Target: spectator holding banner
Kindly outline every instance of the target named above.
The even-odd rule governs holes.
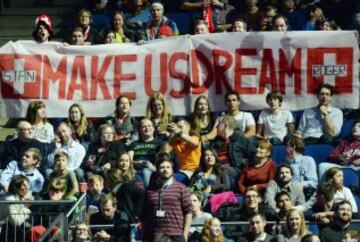
[[[174,35],[179,35],[179,32],[176,23],[165,16],[164,15],[164,9],[163,5],[159,2],[154,2],[150,7],[151,18],[149,22],[146,24],[145,29],[145,40],[152,40],[156,39],[157,34],[159,27],[160,27],[164,25],[170,26],[172,30]]]
[[[52,25],[52,21],[50,17],[48,15],[44,14],[43,14],[39,16],[38,16],[35,21],[35,29],[32,34],[33,37],[35,41],[36,41],[39,43],[44,43],[48,42],[52,38],[54,34],[54,30]]]

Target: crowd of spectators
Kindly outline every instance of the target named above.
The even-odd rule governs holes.
[[[8,201],[30,201],[38,199],[75,201],[81,192],[80,183],[87,183],[87,220],[75,227],[72,234],[73,241],[134,241],[134,235],[129,224],[136,224],[144,241],[321,241],[359,241],[359,231],[350,221],[357,216],[358,208],[353,192],[344,185],[343,168],[359,170],[360,160],[360,120],[355,120],[350,137],[343,140],[338,139],[344,120],[342,111],[332,105],[333,87],[324,83],[317,90],[318,105],[303,112],[298,122],[291,111],[282,109],[283,95],[273,89],[265,98],[269,108],[262,110],[258,118],[251,113],[240,110],[240,98],[238,92],[230,91],[224,96],[226,111],[220,115],[213,114],[207,97],[201,95],[196,99],[192,113],[182,117],[172,117],[163,94],[156,92],[149,98],[144,116],[139,119],[131,116],[131,100],[125,96],[117,97],[113,116],[95,120],[88,118],[80,103],[74,103],[69,108],[68,117],[56,124],[47,121],[45,104],[40,101],[31,101],[25,118],[18,122],[16,133],[6,139],[1,159],[2,172],[0,176],[2,199]],[[151,2],[144,0],[117,1],[113,0],[92,0],[78,12],[74,24],[62,38],[71,45],[85,45],[133,42],[143,44],[150,40],[184,34],[208,34],[216,32],[276,31],[305,30],[303,31],[354,29],[359,28],[359,2],[354,0],[325,0],[315,1],[295,0],[239,1],[217,0],[195,0]],[[0,220],[8,219],[10,228],[20,234],[14,239],[7,237],[7,241],[21,241],[21,232],[32,238],[36,230],[45,231],[48,221],[25,227],[31,214],[37,212],[61,212],[66,208],[59,206],[51,210],[25,205],[9,204],[0,210]],[[38,42],[48,42],[54,35],[54,27],[49,16],[45,14],[37,18],[33,37]],[[312,156],[303,155],[307,145],[328,144],[334,147],[326,162],[318,165]],[[182,31],[166,13],[191,14],[192,33]],[[219,211],[232,214],[232,221],[248,221],[230,233],[219,225],[229,219]],[[274,146],[286,145],[286,153],[281,165],[272,158]],[[235,193],[240,200],[231,205],[218,201]],[[312,234],[305,221],[317,222],[319,234]],[[91,228],[87,225],[114,225],[111,229]],[[275,221],[282,226],[276,226],[266,221]],[[0,237],[5,241],[4,229]],[[217,213],[214,206],[219,206]]]
[[[359,150],[358,142],[360,121],[355,119],[350,137],[341,141],[337,139],[343,124],[343,112],[332,105],[333,86],[323,83],[317,88],[318,105],[304,111],[297,124],[291,112],[280,108],[283,101],[281,92],[273,91],[267,94],[266,98],[269,108],[262,111],[257,119],[251,113],[240,110],[240,98],[238,92],[230,91],[223,97],[227,111],[216,117],[212,111],[206,96],[199,96],[195,102],[193,112],[187,116],[179,117],[172,116],[162,93],[155,93],[149,98],[144,116],[137,118],[131,116],[131,100],[125,96],[117,97],[113,116],[94,120],[87,117],[80,103],[70,105],[67,118],[53,126],[46,117],[46,107],[42,101],[33,101],[29,104],[26,117],[18,122],[17,132],[6,140],[1,158],[2,171],[0,178],[3,199],[23,201],[41,199],[75,201],[81,192],[81,184],[87,183],[87,222],[91,225],[114,225],[110,230],[98,228],[91,229],[93,241],[113,239],[117,241],[129,241],[132,237],[130,224],[137,224],[142,233],[144,241],[162,241],[165,237],[173,241],[207,241],[206,237],[220,236],[221,241],[225,236],[236,241],[253,241],[257,239],[265,241],[300,241],[310,233],[305,221],[317,222],[320,231],[319,236],[322,241],[340,241],[345,232],[358,232],[351,224],[351,219],[357,216],[358,208],[353,191],[344,185],[343,168],[358,170]],[[8,217],[10,225],[29,235],[46,229],[47,223],[33,224],[31,228],[23,226],[32,214],[50,210],[23,205],[11,204],[2,210],[2,218]],[[321,163],[319,173],[315,158],[304,154],[306,147],[315,144],[328,144],[334,147],[328,158],[328,163]],[[234,229],[222,231],[216,228],[219,222],[228,220],[250,222]],[[272,155],[274,146],[285,146],[286,151],[281,161],[274,161]],[[231,205],[221,202],[224,197],[235,196],[244,200]],[[284,227],[271,226],[267,221],[285,222]],[[57,207],[50,211],[64,211],[65,207]],[[13,215],[14,210],[22,215]],[[189,228],[193,224],[201,227]]]
[[[360,6],[359,2],[355,0],[321,0],[316,1],[304,0],[275,0],[269,1],[247,0],[240,1],[230,0],[199,0],[157,1],[137,0],[117,1],[113,0],[103,1],[91,0],[81,5],[82,7],[68,24],[66,30],[62,32],[58,38],[71,45],[87,45],[113,43],[125,43],[132,42],[143,44],[147,41],[159,38],[164,38],[184,34],[203,34],[221,32],[279,31],[284,32],[288,31],[347,30],[359,30],[360,24],[359,10]],[[37,26],[33,34],[36,41],[41,42],[47,41],[55,35],[50,16],[43,14],[36,21]]]

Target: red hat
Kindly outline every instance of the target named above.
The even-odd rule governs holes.
[[[39,16],[38,16],[35,21],[35,25],[36,27],[41,24],[46,24],[49,30],[52,32],[54,31],[53,28],[51,19],[47,14],[43,14]]]
[[[171,27],[165,25],[160,27],[159,27],[158,31],[157,36],[159,36],[163,35],[169,37],[173,36],[173,32],[171,28]]]

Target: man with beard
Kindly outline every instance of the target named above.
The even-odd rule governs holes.
[[[330,144],[334,143],[335,139],[340,132],[342,127],[343,121],[343,114],[341,110],[330,105],[334,89],[330,84],[323,84],[319,86],[317,93],[318,102],[319,102],[318,106],[310,109],[305,110],[303,114],[299,123],[298,129],[294,134],[298,136],[304,138],[305,144],[324,143]]]
[[[281,191],[287,191],[290,196],[292,204],[298,209],[303,212],[306,210],[305,201],[305,197],[303,191],[303,186],[296,182],[292,181],[293,175],[292,169],[289,165],[285,164],[280,166],[277,170],[275,178],[277,180],[273,180],[268,183],[265,194],[265,202],[269,205],[274,209],[276,209],[276,203],[275,198],[277,193]]]
[[[186,186],[174,180],[173,175],[173,164],[170,159],[170,156],[166,153],[158,154],[157,166],[158,180],[148,188],[144,204],[142,220],[144,240],[142,241],[154,241],[156,234],[162,233],[171,238],[171,241],[187,241],[187,238],[192,220],[192,206],[189,192]]]
[[[249,231],[238,241],[241,242],[247,242],[260,241],[269,242],[273,240],[273,236],[265,232],[266,223],[266,219],[264,215],[260,213],[255,213],[257,214],[252,215],[249,220],[250,226]]]
[[[334,218],[332,224],[324,228],[320,233],[321,241],[332,242],[336,242],[341,241],[343,235],[352,230],[358,230],[351,224],[352,214],[352,207],[349,201],[343,200],[345,201],[339,202],[341,203],[336,204]]]
[[[277,220],[280,221],[286,221],[286,216],[288,211],[293,207],[289,193],[285,191],[280,191],[280,192],[276,194],[275,198],[276,204],[277,210],[278,208],[277,216]]]
[[[39,43],[43,43],[47,42],[52,38],[54,34],[54,30],[52,26],[52,22],[50,17],[48,15],[44,14],[39,16],[38,16],[35,21],[35,25],[36,27],[32,34],[33,38]]]

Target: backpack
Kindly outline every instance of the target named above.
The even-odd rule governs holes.
[[[222,204],[220,208],[218,210],[215,215],[215,217],[219,218],[221,222],[236,221],[240,221],[240,215],[241,205],[238,203],[231,203],[227,202],[227,203]],[[241,227],[241,225],[227,225],[226,227],[225,225],[223,232],[225,236],[226,237],[235,240],[241,236],[244,230]]]

